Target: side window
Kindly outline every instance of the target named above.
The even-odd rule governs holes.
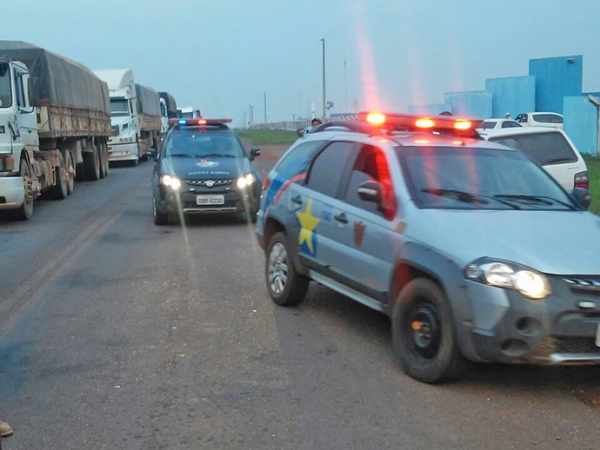
[[[354,147],[353,143],[345,142],[335,142],[330,145],[321,152],[316,158],[313,163],[310,171],[307,185],[309,188],[334,198],[338,190],[339,186],[345,166],[344,162],[348,160]]]
[[[306,173],[310,160],[314,153],[323,143],[322,141],[312,141],[301,144],[296,147],[281,159],[274,169],[285,178],[289,179],[299,174]]]
[[[350,204],[356,206],[373,213],[385,213],[379,206],[372,202],[368,202],[361,199],[358,194],[358,189],[361,184],[368,181],[376,181],[380,183],[382,187],[383,201],[384,210],[388,207],[395,208],[391,205],[395,203],[393,186],[389,167],[385,155],[381,149],[375,147],[364,145],[360,150],[349,177],[345,195],[345,201]]]
[[[23,75],[20,75],[15,78],[16,84],[16,90],[17,104],[19,108],[25,108],[27,107],[25,99],[24,86],[23,79]]]

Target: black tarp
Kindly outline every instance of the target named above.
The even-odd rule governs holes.
[[[83,65],[55,53],[22,41],[0,41],[0,55],[4,55],[13,60],[23,62],[30,70],[33,93],[33,102],[34,106],[50,105],[74,107],[102,111],[110,115],[109,91],[106,83],[102,81],[89,69]]]
[[[149,87],[137,84],[136,85],[136,90],[138,105],[138,112],[151,116],[161,116],[160,107],[160,98],[157,92],[153,89]]]
[[[173,96],[166,92],[159,92],[160,98],[164,99],[166,103],[167,106],[168,118],[177,118],[177,107],[176,102]]]

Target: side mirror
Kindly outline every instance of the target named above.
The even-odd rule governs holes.
[[[379,205],[382,203],[382,192],[381,183],[374,181],[368,181],[359,185],[358,190],[358,195],[361,200],[375,203]]]
[[[250,149],[250,160],[253,160],[261,154],[261,152],[260,148],[255,147]]]
[[[575,188],[571,195],[574,200],[582,207],[587,210],[591,203],[591,193],[587,189],[583,188]]]

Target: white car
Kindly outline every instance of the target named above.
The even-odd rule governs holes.
[[[550,128],[523,127],[519,128],[492,130],[486,133],[481,133],[481,137],[486,140],[502,144],[521,151],[530,157],[547,171],[569,194],[578,186],[589,190],[589,181],[586,163],[572,142],[562,130]]]
[[[559,129],[563,129],[563,117],[561,114],[550,112],[532,112],[530,113],[522,113],[517,116],[515,120],[525,127],[550,127]]]
[[[481,127],[476,130],[480,132],[485,132],[489,130],[503,129],[508,128],[519,128],[523,126],[519,123],[510,119],[488,119],[483,122]]]

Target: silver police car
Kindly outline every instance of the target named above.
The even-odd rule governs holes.
[[[591,194],[581,187],[568,194],[552,177],[524,153],[481,139],[475,130],[482,122],[450,117],[420,117],[396,114],[362,113],[355,120],[325,123],[295,142],[264,181],[256,235],[266,254],[266,287],[276,305],[293,306],[304,300],[311,279],[391,317],[393,344],[404,372],[419,380],[432,383],[460,376],[467,361],[547,364],[600,363],[600,218],[587,211]]]

